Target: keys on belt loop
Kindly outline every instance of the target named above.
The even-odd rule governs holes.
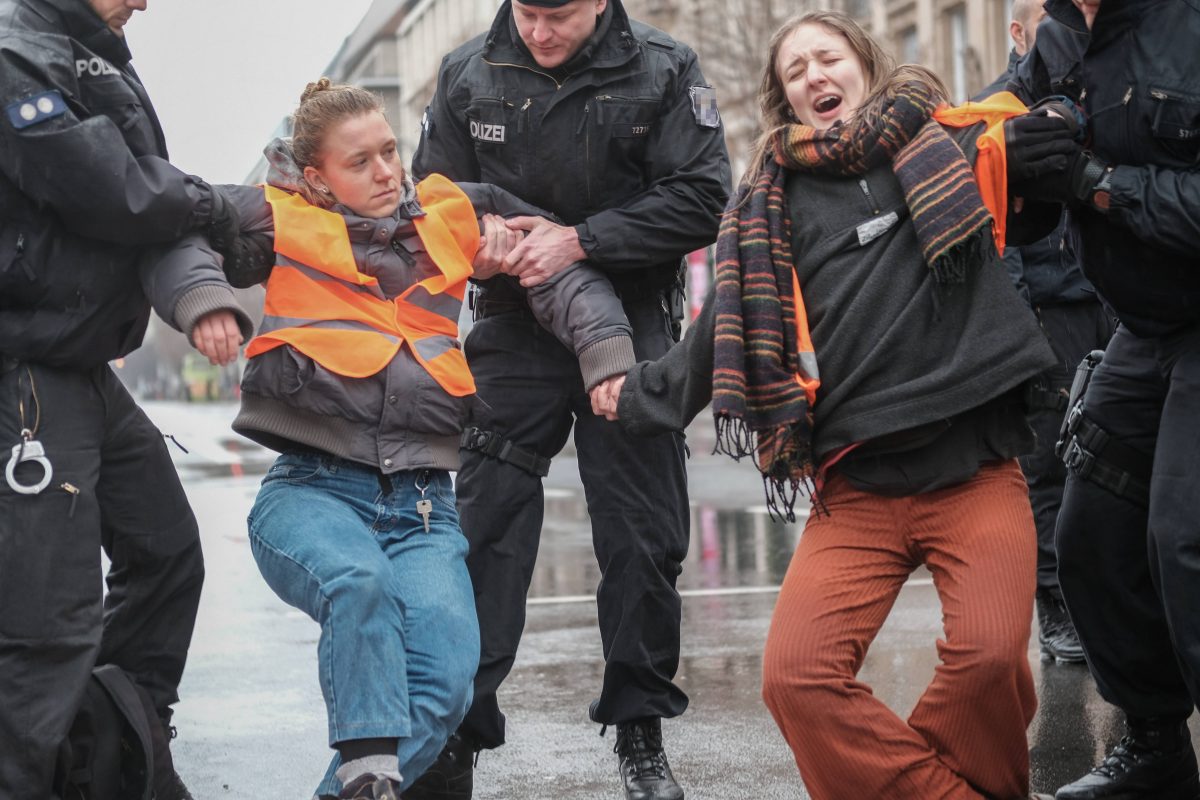
[[[43,491],[49,484],[53,475],[53,468],[46,455],[44,447],[41,442],[34,438],[32,431],[26,428],[21,431],[22,441],[12,447],[12,453],[5,470],[6,481],[11,489],[19,494],[36,495]],[[15,476],[16,467],[23,462],[36,462],[44,469],[44,474],[38,483],[29,485],[20,483]]]
[[[429,487],[430,476],[428,470],[422,470],[417,473],[417,476],[414,482],[414,487],[420,491],[422,497],[416,503],[416,511],[422,518],[425,532],[430,533],[430,516],[433,508],[431,500],[424,498]]]

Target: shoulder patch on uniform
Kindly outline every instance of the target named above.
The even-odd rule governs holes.
[[[49,90],[12,103],[5,107],[6,114],[11,125],[18,130],[24,129],[62,115],[68,110],[62,95],[58,90]]]
[[[715,88],[708,86],[697,86],[690,87],[689,93],[696,124],[702,127],[717,128],[721,127],[721,120],[718,108]]]
[[[672,39],[662,34],[657,33],[648,36],[646,40],[647,44],[654,46],[665,51],[670,52],[674,50],[676,46],[676,42]]]

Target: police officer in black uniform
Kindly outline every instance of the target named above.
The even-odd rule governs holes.
[[[1139,798],[1195,800],[1200,794],[1196,759],[1186,721],[1200,697],[1200,422],[1200,95],[1200,0],[1046,0],[1048,19],[1040,25],[1034,50],[1019,66],[1011,87],[1028,101],[1060,93],[1079,103],[1089,116],[1090,150],[1076,149],[1055,173],[1012,188],[1015,195],[1067,202],[1072,236],[1085,273],[1121,320],[1078,409],[1072,410],[1065,458],[1070,471],[1057,530],[1059,574],[1065,599],[1101,695],[1126,713],[1128,733],[1100,765],[1056,794],[1058,799]]]
[[[655,800],[682,797],[662,750],[660,719],[683,713],[688,697],[673,681],[678,665],[681,604],[675,585],[687,551],[689,522],[684,443],[679,434],[639,440],[592,413],[575,357],[533,321],[521,290],[583,258],[608,272],[630,318],[637,360],[659,358],[677,338],[681,258],[714,240],[731,179],[714,89],[707,85],[691,49],[656,29],[629,19],[619,0],[505,0],[490,30],[445,57],[412,167],[417,178],[439,171],[454,180],[491,182],[559,216],[563,225],[532,219],[510,221],[528,236],[509,257],[505,275],[485,283],[476,301],[477,323],[464,344],[485,408],[465,436],[458,495],[481,626],[482,654],[472,710],[431,774],[405,795],[470,797],[470,751],[503,745],[506,731],[495,693],[512,666],[525,619],[525,604],[543,519],[542,476],[573,430],[602,579],[596,596],[606,666],[599,697],[589,708],[592,721],[617,727],[617,749],[628,798]]]
[[[141,344],[150,309],[138,272],[152,244],[169,242],[192,230],[208,230],[215,243],[227,245],[237,228],[222,195],[168,164],[162,132],[144,89],[131,66],[122,26],[146,0],[0,0],[0,440],[5,473],[0,485],[0,796],[8,800],[61,798],[73,763],[59,758],[94,666],[119,667],[135,682],[147,709],[154,740],[166,746],[167,726],[186,658],[201,589],[203,566],[197,527],[160,434],[106,365]],[[190,334],[239,337],[249,320],[237,317],[232,291],[218,279],[183,293],[174,316]],[[152,787],[159,800],[191,797],[171,768]],[[100,547],[112,560],[102,601]]]
[[[1071,664],[1084,662],[1083,651],[1063,600],[1057,572],[1055,529],[1067,475],[1066,466],[1054,452],[1076,366],[1092,350],[1105,348],[1116,324],[1081,271],[1072,243],[1065,231],[1065,214],[1049,236],[1030,245],[1006,247],[1003,261],[1023,298],[1031,305],[1059,363],[1030,382],[1027,391],[1028,419],[1037,436],[1036,450],[1018,458],[1029,486],[1029,494],[1037,531],[1038,557],[1036,603],[1042,660]],[[1045,16],[1043,0],[1013,0],[1009,32],[1014,44],[1006,71],[977,96],[979,100],[1006,89],[1019,59],[1025,55],[1036,41],[1037,23]]]

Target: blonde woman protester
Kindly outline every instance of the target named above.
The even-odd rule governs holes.
[[[264,322],[249,345],[236,431],[282,453],[266,476],[248,520],[252,552],[267,583],[283,599],[321,623],[317,668],[328,714],[330,745],[337,751],[317,794],[323,797],[394,800],[431,764],[469,706],[479,655],[478,626],[450,473],[459,466],[459,441],[475,387],[457,341],[457,322],[467,278],[491,275],[522,235],[508,231],[501,216],[540,213],[493,186],[453,183],[435,174],[414,187],[407,178],[379,98],[361,89],[322,81],[309,85],[295,114],[293,140],[275,142],[266,150],[272,168],[265,187],[227,187],[241,215],[243,239],[224,269],[235,286],[267,281]],[[538,319],[579,355],[588,387],[633,365],[629,325],[607,278],[578,264],[528,293]],[[167,275],[213,258],[201,240],[181,242],[160,265]],[[229,352],[238,342],[199,339],[201,352]],[[171,308],[175,297],[156,297],[161,308]]]
[[[1029,796],[1028,726],[1037,704],[1027,657],[1036,561],[1035,533],[1025,483],[1015,458],[1033,444],[1024,416],[1021,386],[1054,360],[1031,312],[1018,296],[998,259],[997,245],[1038,236],[1058,218],[1054,207],[1011,213],[1005,178],[1056,163],[1070,134],[1068,123],[1026,111],[1010,94],[950,110],[941,81],[919,66],[895,67],[876,42],[848,17],[819,11],[789,20],[773,37],[760,91],[764,135],[737,197],[725,212],[718,244],[716,290],[683,342],[664,357],[596,387],[593,408],[640,434],[681,428],[712,399],[721,451],[756,456],[773,509],[790,518],[797,490],[808,485],[815,501],[778,599],[764,653],[763,694],[814,800],[1019,799]],[[944,629],[935,676],[907,719],[899,718],[856,675],[908,575],[922,564],[930,570],[942,604]]]

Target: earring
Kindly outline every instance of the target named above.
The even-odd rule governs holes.
[[[326,194],[330,194],[330,189],[327,187],[322,187],[321,186],[320,191]]]

